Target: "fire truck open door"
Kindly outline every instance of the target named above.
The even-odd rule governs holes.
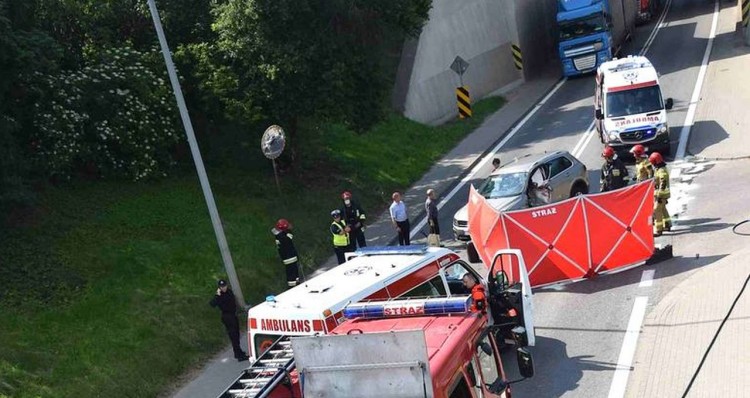
[[[505,335],[515,335],[514,339],[522,345],[535,346],[534,312],[531,287],[527,270],[522,253],[517,249],[501,249],[494,254],[487,278],[490,308],[494,324],[499,326]],[[516,328],[521,325],[523,329]]]

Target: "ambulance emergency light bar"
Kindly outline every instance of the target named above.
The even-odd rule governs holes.
[[[354,252],[354,256],[383,255],[423,255],[427,250],[427,246],[423,245],[411,245],[407,246],[385,246],[377,247],[379,246],[370,247],[370,246],[362,248]]]
[[[364,303],[357,303],[346,306],[343,311],[344,317],[348,319],[361,318],[381,318],[426,315],[435,315],[459,313],[466,313],[470,311],[471,300],[471,296],[458,296],[460,297],[442,298],[416,299],[406,299],[387,301],[379,301]]]

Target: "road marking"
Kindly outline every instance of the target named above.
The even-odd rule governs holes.
[[[646,309],[648,302],[648,297],[640,296],[635,298],[632,312],[628,324],[623,343],[618,359],[617,365],[608,396],[610,398],[620,398],[624,396],[626,390],[628,378],[630,373],[632,364],[643,319],[645,316]]]
[[[655,270],[644,270],[642,274],[641,280],[638,287],[649,287],[653,285],[653,279],[655,272]]]
[[[648,51],[651,45],[655,39],[658,32],[662,26],[672,2],[673,1],[669,0],[665,6],[664,10],[661,15],[655,26],[640,53],[641,56],[645,55]]]
[[[541,101],[537,103],[534,107],[495,147],[482,158],[480,162],[476,164],[472,170],[438,203],[437,208],[440,209],[446,204],[477,174],[480,169],[485,166],[506,143],[517,134],[517,133],[531,118],[562,86],[568,80],[564,76]],[[412,230],[410,234],[411,238],[415,237],[427,223],[426,215]]]
[[[695,112],[698,103],[710,56],[717,28],[719,12],[719,3],[717,0],[715,4],[712,23],[708,41],[704,55],[689,106],[680,134],[680,138],[675,158],[680,159],[684,158],[691,129],[694,123]]]

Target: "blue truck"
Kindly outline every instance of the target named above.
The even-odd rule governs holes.
[[[629,39],[634,32],[638,11],[638,5],[636,0],[558,0],[557,22],[559,34],[558,48],[564,76],[574,76],[594,72],[601,63],[611,60],[613,56],[618,55],[625,41]]]

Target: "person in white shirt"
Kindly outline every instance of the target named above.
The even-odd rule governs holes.
[[[406,207],[404,203],[401,199],[401,194],[398,192],[393,192],[392,197],[393,201],[389,209],[392,222],[398,233],[399,245],[410,245],[410,227]]]

